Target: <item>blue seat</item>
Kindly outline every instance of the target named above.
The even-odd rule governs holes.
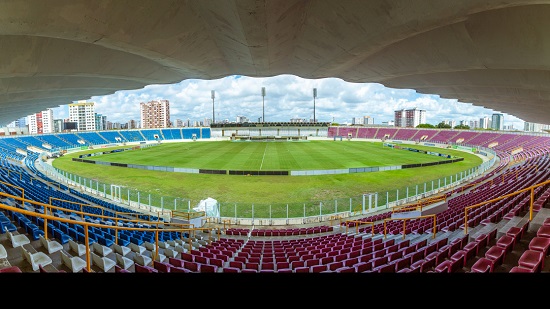
[[[32,240],[38,240],[40,236],[44,236],[45,235],[44,231],[39,228],[36,225],[36,228],[31,230],[28,234],[31,235]]]
[[[118,244],[122,246],[128,246],[130,242],[130,240],[128,239],[123,239],[119,237],[117,241]]]
[[[11,221],[8,223],[4,223],[0,222],[0,229],[1,227],[0,233],[4,234],[7,227],[8,231],[12,232],[17,230],[17,227]]]
[[[103,236],[99,235],[97,235],[97,239],[99,243],[100,244],[104,246],[109,247],[114,243],[114,241]]]
[[[138,245],[142,245],[144,242],[145,241],[141,239],[133,236],[130,237],[130,242]]]
[[[57,229],[52,230],[54,231],[54,238],[56,238],[61,244],[65,244],[66,243],[70,240],[72,239],[69,235],[64,233],[59,229],[55,228]]]

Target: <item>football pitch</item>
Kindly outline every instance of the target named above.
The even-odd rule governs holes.
[[[426,167],[375,172],[305,176],[281,176],[214,175],[155,171],[75,162],[70,160],[84,153],[94,153],[108,150],[104,148],[67,154],[53,162],[54,167],[97,182],[118,185],[128,189],[170,198],[189,199],[193,208],[200,200],[211,197],[223,204],[244,205],[249,208],[251,204],[258,208],[262,205],[316,203],[320,201],[348,200],[352,197],[359,197],[368,192],[379,192],[381,197],[385,197],[385,192],[399,190],[403,192],[425,182],[435,181],[480,165],[483,161],[474,154],[454,150],[406,144],[402,146],[442,153],[464,158],[463,161]],[[329,141],[272,142],[251,142],[205,141],[174,143],[164,143],[157,146],[91,157],[94,160],[133,164],[207,169],[248,170],[322,170],[424,163],[447,159],[442,157],[386,147],[380,142],[352,141]],[[167,202],[165,208],[172,208]],[[131,148],[127,146],[118,148]]]
[[[160,144],[156,146],[129,151],[119,152],[92,157],[93,160],[122,163],[146,165],[209,169],[244,170],[256,170],[260,171],[271,170],[320,170],[397,165],[423,163],[446,160],[446,158],[384,147],[381,142],[348,142],[306,141],[284,142],[248,142],[215,141],[211,142],[177,143]]]

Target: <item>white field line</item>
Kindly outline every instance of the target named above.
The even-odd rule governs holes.
[[[266,143],[266,147],[264,149],[264,153],[262,159],[261,166],[260,164],[260,169],[261,171],[264,162],[265,156],[267,151],[268,143]]]

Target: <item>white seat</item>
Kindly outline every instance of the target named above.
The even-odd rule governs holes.
[[[118,265],[124,269],[127,269],[133,265],[134,265],[134,261],[133,260],[122,255],[117,252],[115,252],[116,261],[117,265]]]
[[[134,255],[133,259],[136,264],[139,264],[143,266],[148,266],[152,264],[152,258],[150,257],[136,252]]]
[[[158,242],[158,247],[161,248],[165,249],[170,247],[170,245],[168,243],[161,241]]]
[[[109,258],[104,256],[100,256],[94,252],[91,252],[91,255],[93,264],[97,266],[105,272],[107,272],[113,268],[116,264],[117,263],[113,260]]]
[[[0,246],[0,259],[4,259],[7,258],[7,252],[5,248],[1,243]]]
[[[155,244],[148,241],[145,241],[143,244],[146,249],[150,251],[156,250],[155,249],[156,245]]]
[[[126,246],[122,246],[115,243],[112,247],[115,253],[119,253],[120,255],[125,256],[129,253],[131,252],[131,250],[130,248]]]
[[[158,255],[157,255],[155,250],[153,250],[151,256],[154,257],[154,260],[160,262],[164,262],[166,259],[166,257],[163,253],[162,255],[159,251]]]
[[[175,247],[179,245],[175,240],[167,240],[166,243],[171,247]]]
[[[164,248],[164,255],[167,257],[177,258],[178,252],[175,250],[170,248],[166,248],[165,250]],[[184,249],[181,247],[180,247],[180,248]]]
[[[19,247],[28,244],[30,244],[30,240],[27,236],[23,234],[19,234],[15,235],[6,228],[5,229],[8,234],[13,248]]]
[[[182,246],[176,246],[174,249],[174,251],[181,253],[185,253],[189,251],[188,250]]]
[[[54,240],[50,240],[43,237],[45,236],[41,235],[40,234],[39,238],[42,245],[47,250],[48,254],[50,254],[54,253],[63,249],[63,245],[62,245],[58,242]]]
[[[78,255],[76,256],[81,256],[85,254],[86,252],[86,246],[83,244],[78,243],[75,241],[71,239],[69,241],[69,246],[72,251]]]
[[[92,247],[95,253],[99,254],[100,256],[104,257],[108,255],[114,251],[109,247],[102,245],[97,242],[92,243]]]
[[[39,251],[34,253],[30,253],[24,246],[20,246],[22,251],[22,254],[24,258],[32,267],[33,271],[38,271],[39,269],[39,264],[43,267],[52,263],[52,259],[48,255],[43,252]]]
[[[62,261],[64,265],[68,267],[73,273],[77,273],[81,271],[86,267],[87,267],[87,262],[83,259],[78,256],[70,256],[62,250],[60,252]]]
[[[132,251],[137,253],[142,254],[146,251],[146,248],[143,246],[138,245],[134,243],[130,243],[129,246],[129,247]]]

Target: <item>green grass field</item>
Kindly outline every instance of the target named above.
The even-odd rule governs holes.
[[[169,143],[157,146],[130,151],[120,152],[93,157],[90,159],[111,162],[193,168],[237,170],[297,170],[336,169],[360,167],[384,166],[444,161],[446,158],[384,147],[381,142],[337,142],[317,141],[295,142],[242,142],[220,141],[218,142]]]
[[[229,216],[247,217],[253,204],[256,217],[261,217],[262,208],[270,208],[272,213],[279,212],[286,217],[286,205],[317,205],[321,202],[331,205],[338,199],[337,206],[347,208],[352,198],[355,206],[364,193],[379,192],[381,202],[386,198],[386,191],[390,191],[390,201],[398,188],[401,198],[408,187],[413,193],[416,185],[447,177],[479,165],[483,161],[475,155],[455,150],[412,145],[406,146],[434,151],[464,158],[461,162],[424,167],[379,172],[309,176],[252,176],[195,174],[152,171],[99,165],[70,161],[84,152],[98,152],[106,149],[97,149],[68,154],[54,161],[53,165],[62,170],[102,183],[119,185],[130,190],[140,190],[143,202],[145,195],[163,196],[165,201],[176,198],[190,199],[192,208],[201,200],[210,197],[217,199],[222,205],[228,205]],[[383,147],[381,143],[349,141],[267,142],[201,142],[168,143],[148,148],[92,157],[93,160],[164,166],[213,169],[257,170],[287,170],[332,169],[373,166],[383,166],[430,162],[443,159],[442,157]],[[300,206],[288,214],[299,216],[304,212]],[[166,208],[171,209],[171,202],[165,202]]]

